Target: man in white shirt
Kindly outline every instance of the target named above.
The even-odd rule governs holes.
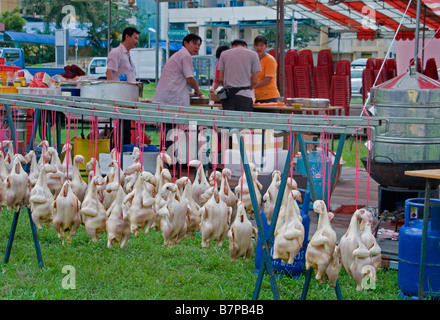
[[[231,49],[222,52],[218,63],[219,77],[219,82],[221,82],[226,89],[231,89],[236,91],[235,95],[232,97],[222,101],[222,106],[225,110],[248,111],[253,111],[253,95],[252,91],[257,83],[258,81],[258,73],[262,70],[260,64],[258,55],[254,51],[248,50],[246,41],[240,40],[234,40],[231,44]]]
[[[190,98],[189,87],[193,88],[195,96],[201,96],[202,94],[194,77],[194,72],[192,56],[198,54],[202,40],[197,34],[188,34],[183,40],[183,45],[181,49],[170,57],[166,63],[161,73],[160,79],[157,85],[153,99],[153,103],[176,105],[190,107]]]

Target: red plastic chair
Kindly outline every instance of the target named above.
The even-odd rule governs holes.
[[[423,72],[423,74],[432,78],[432,79],[439,80],[437,68],[435,58],[429,58],[426,62],[425,68]]]

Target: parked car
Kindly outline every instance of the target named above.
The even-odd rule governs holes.
[[[354,68],[365,68],[366,66],[366,65],[368,58],[361,58],[359,59],[353,60],[351,63],[351,67]]]
[[[351,93],[354,94],[362,94],[362,73],[364,69],[365,68],[351,68]]]

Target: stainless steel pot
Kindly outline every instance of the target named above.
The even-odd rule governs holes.
[[[440,82],[434,80],[419,73],[413,72],[408,72],[371,89],[371,100],[375,110],[375,116],[381,117],[440,118]],[[412,123],[407,124],[393,123],[387,129],[378,126],[375,142],[373,140],[372,156],[384,156],[389,158],[396,162],[413,162],[436,161],[440,160],[440,128],[439,124]]]
[[[425,184],[424,179],[411,177],[403,173],[408,170],[420,170],[440,168],[440,124],[429,124],[418,121],[411,123],[390,123],[388,127],[386,125],[376,128],[376,136],[372,142],[372,151],[370,155],[370,173],[372,178],[382,186],[403,187],[410,189],[423,189]],[[371,89],[371,101],[375,111],[375,115],[380,117],[435,118],[440,118],[440,82],[434,80],[412,70],[407,73],[394,78]],[[366,158],[362,158],[363,164],[367,168]],[[433,187],[437,187],[439,183],[433,181]]]
[[[93,80],[88,80],[86,81],[80,81],[79,84],[81,88],[81,97],[93,98],[98,99],[120,100],[125,101],[131,101],[135,102],[139,101],[139,97],[141,96],[142,88],[142,83],[137,83],[121,81]]]
[[[329,99],[309,98],[286,98],[286,102],[288,105],[297,104],[302,104],[303,107],[325,108],[330,106],[330,101]]]

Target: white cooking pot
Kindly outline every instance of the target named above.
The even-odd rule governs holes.
[[[81,97],[100,99],[118,100],[127,101],[132,101],[136,102],[139,101],[140,94],[143,88],[142,83],[134,82],[117,81],[99,80],[85,80],[79,82],[81,89]]]

